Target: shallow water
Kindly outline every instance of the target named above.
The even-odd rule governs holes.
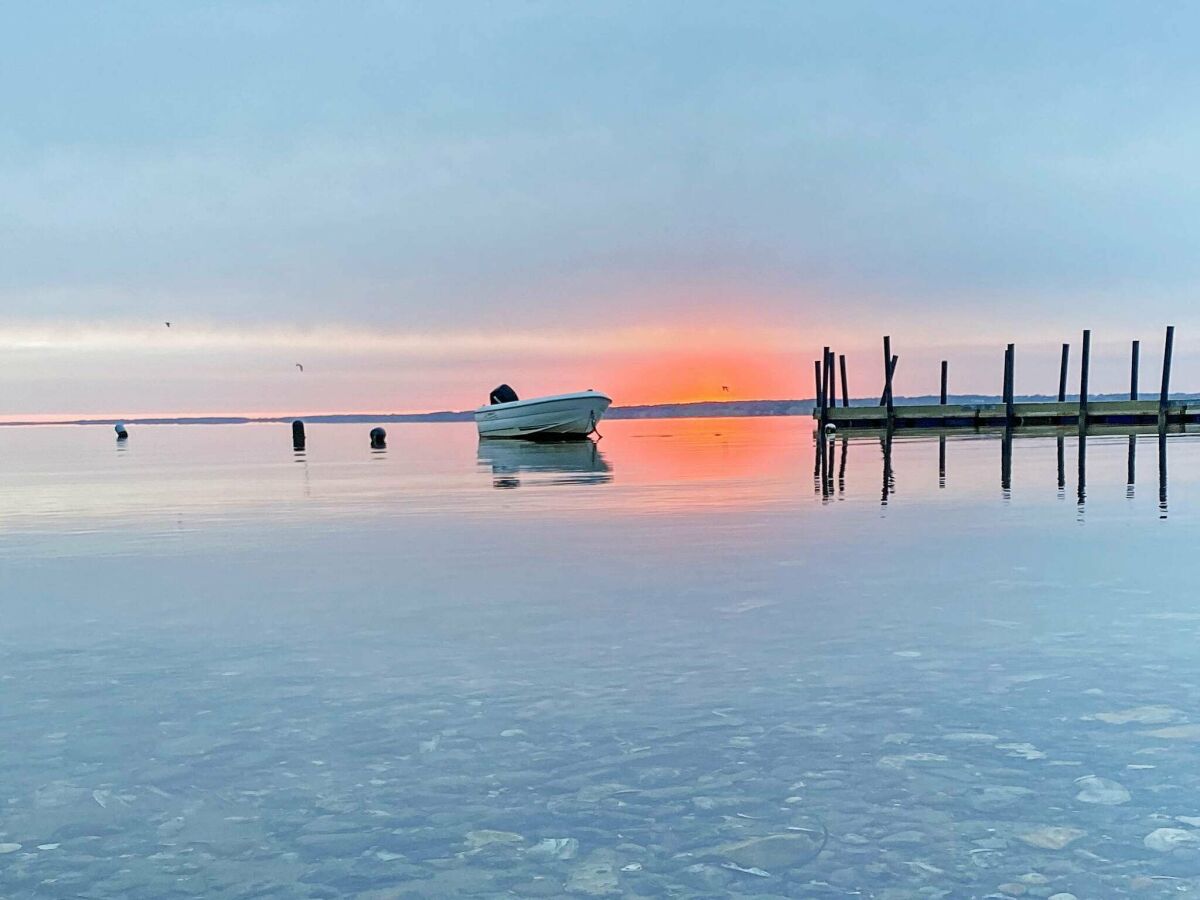
[[[962,438],[935,440],[895,440],[886,459],[878,439],[837,441],[824,459],[815,453],[809,419],[608,422],[598,446],[479,446],[469,424],[390,426],[387,451],[371,451],[364,426],[310,426],[306,452],[293,453],[287,426],[141,426],[119,447],[105,428],[0,429],[0,897],[342,897],[553,896],[1166,897],[1200,891],[1200,607],[1189,581],[1200,532],[1200,444],[1190,435],[1139,438],[1131,474],[1126,436],[1089,436],[1081,491],[1078,439],[1056,437]]]

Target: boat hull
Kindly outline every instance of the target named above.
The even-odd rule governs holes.
[[[537,440],[562,440],[586,438],[592,432],[611,403],[611,398],[597,392],[588,391],[579,393],[536,398],[486,406],[476,410],[474,416],[480,437],[489,438],[519,438]]]

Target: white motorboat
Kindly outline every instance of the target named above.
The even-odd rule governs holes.
[[[594,390],[520,400],[508,385],[501,385],[492,392],[490,404],[475,410],[474,415],[480,437],[491,438],[516,438],[556,440],[585,438],[594,432],[599,421],[611,403],[611,398]]]

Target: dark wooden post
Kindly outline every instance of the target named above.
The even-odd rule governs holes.
[[[822,365],[820,361],[814,360],[815,392],[814,407],[822,421],[824,417],[824,400],[822,394]]]
[[[894,378],[897,362],[898,364],[898,355],[893,355],[891,358],[891,363],[889,369],[890,376]],[[887,405],[888,395],[888,388],[885,382],[885,388],[880,398],[879,405],[883,406]]]
[[[892,377],[894,369],[893,356],[891,352],[890,336],[884,336],[883,341],[884,365],[885,373],[884,404],[887,409],[888,423],[890,427],[894,414],[892,383]]]
[[[1086,429],[1087,424],[1087,412],[1088,382],[1090,355],[1090,343],[1091,335],[1090,330],[1083,330],[1082,345],[1081,374],[1079,405],[1079,428]]]
[[[830,369],[829,365],[830,347],[824,346],[822,353],[822,393],[825,399],[825,403],[823,406],[823,419],[826,418],[828,407],[831,403],[832,398],[830,392]]]
[[[1166,428],[1170,380],[1170,372],[1173,348],[1174,326],[1167,326],[1166,332],[1162,376],[1159,401],[1159,428]]]
[[[841,384],[843,403],[843,408],[848,408],[850,404],[849,399],[848,385],[846,369],[846,359],[844,354],[839,354],[839,360],[841,379]]]
[[[1131,365],[1130,400],[1135,402],[1138,398],[1138,377],[1139,361],[1140,341],[1132,340]]]
[[[948,367],[948,363],[945,359],[941,361],[940,386],[940,405],[947,405]]]
[[[827,346],[824,351],[824,367],[826,379],[825,389],[826,407],[826,420],[829,416],[830,410],[836,406],[836,387],[834,361],[834,353]]]
[[[1003,389],[1003,395],[1005,407],[1006,425],[1011,427],[1014,417],[1013,407],[1014,403],[1013,392],[1014,378],[1015,344],[1007,344],[1005,355]]]
[[[1068,368],[1068,363],[1070,346],[1069,343],[1064,343],[1062,347],[1058,396],[1058,402],[1065,402]]]

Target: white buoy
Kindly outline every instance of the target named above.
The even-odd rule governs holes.
[[[836,432],[836,425],[833,423],[826,423],[824,427],[824,432],[826,435],[830,435]]]
[[[128,436],[125,424],[122,422],[117,422],[114,427],[118,440],[125,440]]]

